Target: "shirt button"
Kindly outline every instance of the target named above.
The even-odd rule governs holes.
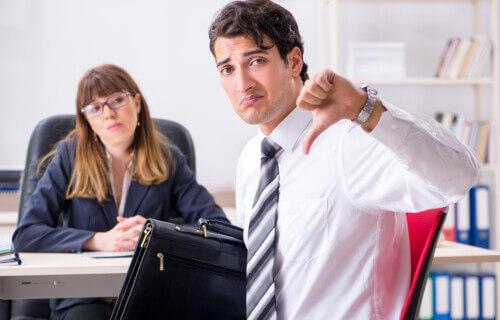
[[[392,124],[391,127],[393,130],[397,130],[397,125],[396,124]]]

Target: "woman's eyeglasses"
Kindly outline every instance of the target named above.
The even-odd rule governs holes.
[[[87,119],[90,119],[98,117],[102,115],[105,105],[107,105],[113,110],[115,110],[125,106],[128,104],[129,100],[128,95],[131,93],[125,92],[120,92],[110,96],[104,103],[96,102],[92,103],[82,108],[81,111]]]

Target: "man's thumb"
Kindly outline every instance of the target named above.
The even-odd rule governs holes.
[[[311,146],[314,141],[321,133],[325,129],[322,129],[314,125],[314,122],[313,125],[305,137],[302,144],[303,149],[303,153],[307,155],[309,153]]]

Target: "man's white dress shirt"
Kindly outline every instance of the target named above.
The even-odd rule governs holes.
[[[343,120],[330,127],[315,140],[308,155],[302,154],[302,140],[312,124],[312,116],[310,112],[295,108],[273,131],[269,137],[285,150],[277,159],[280,175],[275,264],[278,319],[398,319],[410,286],[410,252],[405,212],[416,212],[448,205],[462,198],[477,178],[479,163],[474,153],[430,117],[418,114],[411,114],[384,102],[386,109],[376,127],[370,134],[351,121]],[[260,143],[265,136],[260,132],[243,150],[238,163],[236,187],[236,202],[239,221],[244,225],[246,242],[250,212],[259,181],[260,161]]]

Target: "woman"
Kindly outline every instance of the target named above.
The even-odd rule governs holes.
[[[134,81],[126,71],[114,65],[103,65],[87,71],[80,81],[77,96],[76,126],[48,157],[52,159],[29,201],[25,214],[12,239],[17,251],[38,252],[75,252],[83,250],[114,251],[134,250],[138,237],[146,218],[167,220],[175,209],[188,223],[193,223],[200,217],[228,221],[205,188],[199,185],[179,149],[164,142],[159,133],[154,128],[145,99]],[[108,318],[113,307],[99,299],[51,299],[52,319],[76,319],[79,315]],[[64,212],[68,226],[57,228],[59,212]]]

